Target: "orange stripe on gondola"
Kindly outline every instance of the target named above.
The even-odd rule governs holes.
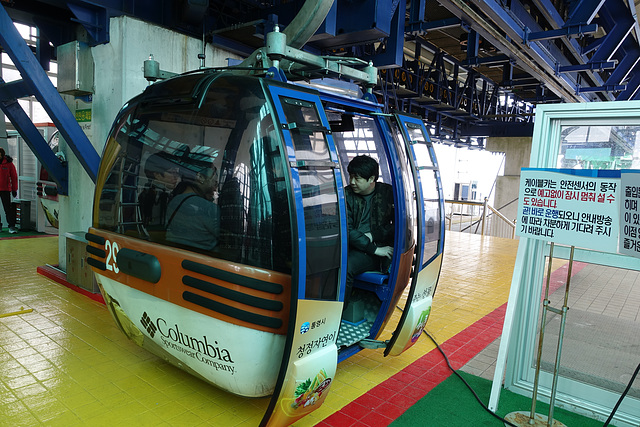
[[[290,275],[227,261],[177,248],[156,244],[110,232],[92,228],[88,234],[89,262],[95,272],[122,284],[190,310],[233,324],[262,331],[286,335],[289,314],[291,279]],[[157,259],[161,273],[156,283],[141,279],[139,273],[127,274],[122,271],[116,272],[118,264],[110,264],[114,261],[109,259],[109,251],[105,246],[115,244],[119,250],[137,251],[145,256]],[[101,258],[99,254],[104,254],[107,258]]]

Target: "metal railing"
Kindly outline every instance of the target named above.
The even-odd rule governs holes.
[[[515,239],[515,223],[507,218],[495,208],[488,204],[486,197],[484,202],[476,201],[452,200],[445,200],[445,223],[448,230],[458,231],[463,232]]]

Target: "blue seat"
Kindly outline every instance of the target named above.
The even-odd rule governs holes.
[[[363,282],[375,285],[382,285],[388,281],[389,275],[380,272],[372,271],[368,271],[370,272],[365,272],[358,275],[354,277],[354,282]]]
[[[374,271],[368,271],[355,276],[354,281],[354,287],[374,292],[380,300],[385,300],[389,297],[391,290],[388,281],[390,275]]]

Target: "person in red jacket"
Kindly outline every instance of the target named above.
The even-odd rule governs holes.
[[[16,169],[13,163],[13,159],[9,156],[5,156],[5,150],[0,147],[0,196],[9,227],[9,233],[17,233],[17,230],[15,226],[16,218],[14,209],[12,208],[11,199],[12,194],[14,198],[17,197],[18,181]]]

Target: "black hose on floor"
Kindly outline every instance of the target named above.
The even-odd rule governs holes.
[[[514,424],[506,420],[498,415],[487,407],[470,385],[452,366],[448,358],[440,346],[432,336],[423,328],[423,333],[427,335],[431,340],[442,355],[446,363],[449,368],[464,384],[471,392],[477,401],[484,409],[486,411],[494,417],[501,421],[505,424],[514,427],[519,427]],[[401,311],[405,311],[398,306],[395,307]]]
[[[614,415],[622,401],[630,389],[634,381],[640,370],[640,364],[639,364],[636,369],[631,378],[626,388],[623,392],[613,409],[611,413],[606,421],[603,426],[603,427],[607,427],[611,421]]]
[[[433,342],[444,358],[446,363],[449,368],[465,385],[471,392],[479,404],[490,414],[505,424],[513,427],[517,427],[516,425],[506,420],[498,415],[487,407],[477,394],[468,383],[452,366],[448,358],[437,342],[435,340],[426,330],[422,330],[431,340]]]

